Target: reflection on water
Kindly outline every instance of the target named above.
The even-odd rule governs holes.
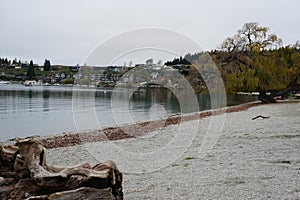
[[[72,131],[87,129],[99,128],[103,126],[113,125],[121,123],[129,123],[153,119],[157,119],[180,113],[187,113],[211,108],[210,94],[200,94],[196,96],[193,94],[189,94],[183,90],[171,91],[167,89],[157,88],[153,88],[141,89],[135,92],[124,89],[116,90],[77,89],[73,88],[57,87],[25,87],[21,85],[0,85],[0,122],[1,126],[0,135],[0,140],[4,140],[15,137],[24,137],[30,135],[38,135],[53,134]],[[227,97],[228,104],[232,105],[255,100],[250,96],[233,95]],[[196,108],[194,105],[194,97],[198,102]]]

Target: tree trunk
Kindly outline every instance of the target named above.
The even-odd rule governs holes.
[[[275,100],[273,95],[272,94],[268,95],[267,95],[266,91],[259,91],[259,94],[258,99],[264,103],[276,103],[276,100]]]
[[[281,97],[279,98],[283,99],[287,97],[289,92],[294,91],[300,91],[300,84],[293,84],[295,85],[291,85],[284,89],[276,92],[273,92],[269,95],[266,94],[266,91],[259,91],[259,97],[258,99],[264,103],[276,103],[275,97]]]

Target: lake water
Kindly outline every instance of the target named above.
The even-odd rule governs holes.
[[[57,134],[65,132],[72,132],[99,128],[107,126],[164,118],[171,115],[188,112],[192,112],[211,108],[211,103],[209,94],[202,94],[198,95],[199,108],[183,109],[182,105],[175,94],[167,89],[151,88],[132,93],[125,89],[117,91],[106,89],[105,90],[67,87],[40,86],[26,87],[22,85],[0,85],[0,142],[15,137],[24,137],[34,135],[42,135]],[[227,96],[227,105],[234,105],[255,100],[255,97],[243,95],[234,95],[232,96]]]

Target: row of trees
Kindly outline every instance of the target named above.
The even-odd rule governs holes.
[[[22,68],[26,70],[26,75],[27,79],[34,79],[36,76],[36,68],[40,66],[38,66],[33,64],[33,63],[32,59],[28,65],[28,63],[27,61],[23,62],[20,61],[22,60],[18,60],[15,58],[14,60],[10,60],[6,58],[0,58],[0,67],[2,67],[2,69],[10,69],[15,67],[18,66],[22,69]],[[44,71],[49,71],[52,69],[51,65],[50,60],[45,59],[45,61],[43,67]],[[2,72],[4,71],[2,70],[1,70]]]
[[[228,38],[215,50],[208,52],[218,67],[222,74],[226,89],[228,93],[233,93],[241,91],[245,91],[250,92],[255,91],[259,91],[263,99],[266,98],[266,91],[270,92],[274,95],[279,91],[289,87],[296,88],[300,83],[300,41],[298,41],[293,45],[282,47],[282,39],[274,34],[270,34],[269,28],[254,22],[250,22],[245,24],[242,28],[238,30],[236,34]],[[188,54],[183,58],[175,59],[166,63],[167,64],[186,64],[187,61],[192,62],[198,59],[203,52],[193,54]]]
[[[16,59],[16,57],[14,60],[10,60],[7,58],[0,58],[0,65],[3,66],[8,66],[12,64],[17,64],[21,65],[21,61]]]

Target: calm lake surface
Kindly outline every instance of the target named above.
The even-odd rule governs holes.
[[[40,86],[26,87],[22,85],[8,85],[2,84],[0,87],[0,141],[4,141],[11,138],[18,137],[23,137],[35,135],[42,135],[59,134],[65,132],[72,132],[93,129],[125,123],[129,123],[164,118],[168,116],[178,114],[183,112],[178,99],[174,93],[167,89],[151,88],[153,89],[143,89],[138,92],[131,93],[125,89],[118,91],[116,96],[113,90],[87,89],[68,87]],[[255,97],[242,95],[227,96],[227,105],[234,105],[255,100]],[[209,94],[198,94],[199,110],[211,109],[211,103]],[[184,112],[193,112],[198,110],[185,110]]]

